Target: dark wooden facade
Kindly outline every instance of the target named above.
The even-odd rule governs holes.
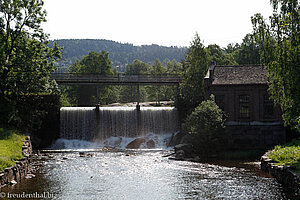
[[[216,102],[221,109],[228,115],[227,124],[231,137],[230,144],[233,148],[258,149],[266,149],[285,142],[285,131],[281,117],[282,113],[279,107],[274,107],[272,100],[270,100],[267,90],[268,86],[266,71],[263,66],[225,66],[211,65],[204,80],[205,90],[205,95],[207,100],[213,93]]]

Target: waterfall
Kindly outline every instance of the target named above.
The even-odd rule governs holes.
[[[145,136],[148,134],[154,134],[163,135],[175,133],[179,130],[178,116],[176,108],[170,107],[141,107],[140,111],[137,111],[135,107],[100,107],[99,110],[94,107],[62,107],[60,111],[60,118],[61,124],[60,137],[66,139],[73,139],[91,141],[102,141],[111,137],[128,137],[132,138],[141,136]]]

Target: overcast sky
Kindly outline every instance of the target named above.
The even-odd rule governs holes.
[[[205,45],[212,44],[217,44],[223,47],[232,42],[241,42],[244,36],[252,31],[251,21],[250,17],[257,13],[261,13],[266,19],[271,13],[270,0],[83,0],[44,0],[45,3],[44,8],[48,11],[47,21],[44,25],[44,31],[50,34],[50,39],[106,39],[124,43],[131,43],[135,45],[152,44],[157,44],[167,46],[189,46],[196,32],[199,34],[201,39]]]

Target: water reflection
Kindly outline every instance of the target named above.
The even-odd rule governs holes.
[[[175,161],[162,157],[167,151],[149,150],[139,150],[135,151],[107,151],[93,152],[81,157],[78,152],[62,153],[54,153],[53,156],[47,156],[35,162],[39,169],[35,178],[22,181],[22,183],[13,186],[13,193],[21,193],[48,192],[55,195],[55,199],[123,199],[164,199],[168,200],[181,199],[287,199],[280,185],[273,179],[258,173],[259,170],[252,167],[248,168],[244,166],[240,166],[236,163],[231,164],[221,163],[216,164],[208,163],[196,163],[181,161]],[[2,192],[7,192],[12,188],[2,188]]]

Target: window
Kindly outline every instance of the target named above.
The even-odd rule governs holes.
[[[273,102],[269,97],[269,95],[264,95],[263,98],[263,113],[264,117],[269,117],[273,116],[274,112],[274,108],[273,110],[274,106]]]
[[[240,118],[242,118],[246,119],[250,117],[250,113],[249,100],[249,95],[239,95],[239,108]]]
[[[225,96],[223,95],[215,95],[215,101],[219,108],[223,110],[224,112],[225,104]]]

